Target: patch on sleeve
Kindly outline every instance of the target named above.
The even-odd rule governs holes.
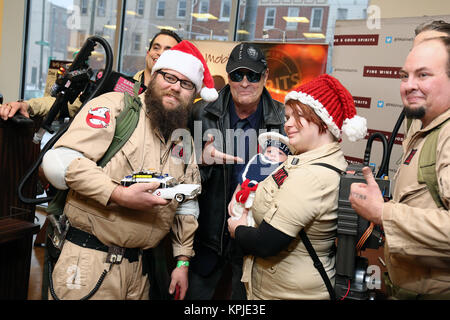
[[[413,149],[405,160],[404,164],[407,165],[409,165],[412,159],[416,153],[417,151],[417,149]]]
[[[177,145],[172,148],[172,154],[171,152],[172,157],[173,157],[177,158],[182,159],[184,155],[184,150],[183,145]]]
[[[282,168],[272,175],[272,177],[279,188],[284,182],[288,176],[288,174],[284,168],[284,167]]]
[[[86,118],[86,123],[91,127],[97,129],[102,128],[106,128],[109,126],[111,119],[110,113],[110,109],[105,107],[99,107],[95,108],[90,109]]]

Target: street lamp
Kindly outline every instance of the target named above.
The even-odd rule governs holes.
[[[278,31],[282,33],[282,42],[286,42],[286,31],[278,28],[273,27],[275,28],[265,29],[263,29],[263,39],[268,39],[269,37],[269,30],[274,30]]]

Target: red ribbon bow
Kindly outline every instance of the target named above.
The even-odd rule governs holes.
[[[245,203],[251,191],[256,191],[257,187],[257,184],[253,185],[254,186],[249,186],[250,181],[251,180],[247,179],[241,184],[241,190],[237,192],[236,197],[236,201],[241,203]]]

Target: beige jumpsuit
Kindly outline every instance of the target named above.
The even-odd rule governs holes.
[[[259,225],[263,220],[275,228],[296,239],[289,245],[288,249],[281,252],[276,256],[265,258],[253,257],[249,256],[245,258],[242,281],[246,284],[248,299],[329,299],[329,294],[319,272],[314,268],[312,260],[298,235],[301,230],[305,230],[330,279],[334,284],[335,266],[335,259],[332,250],[336,235],[338,198],[340,176],[334,171],[328,168],[311,164],[317,162],[325,162],[343,170],[348,166],[338,143],[334,142],[300,155],[292,156],[271,175],[259,184],[252,209],[256,224]]]
[[[135,171],[154,170],[166,173],[185,183],[200,183],[200,177],[193,153],[187,166],[179,157],[180,153],[175,147],[191,148],[179,144],[174,147],[163,139],[152,127],[145,111],[144,94],[139,95],[143,104],[138,125],[130,138],[103,169],[95,164],[103,155],[111,143],[115,129],[116,117],[123,108],[123,93],[108,93],[88,102],[75,118],[70,128],[55,144],[55,148],[66,147],[82,153],[84,157],[73,160],[68,167],[65,176],[66,182],[70,189],[65,208],[65,212],[72,226],[94,235],[105,245],[113,245],[126,248],[138,248],[145,249],[155,247],[172,228],[174,256],[182,255],[193,256],[193,238],[197,225],[197,219],[192,215],[175,214],[178,204],[174,199],[168,206],[158,206],[148,211],[137,211],[109,204],[109,198],[123,177]],[[109,265],[105,264],[106,252],[82,248],[66,241],[63,250],[52,274],[57,294],[62,299],[79,299],[92,290],[100,275]],[[100,289],[93,299],[148,299],[148,278],[142,275],[142,258],[138,262],[130,263],[125,258],[120,265],[113,265]]]

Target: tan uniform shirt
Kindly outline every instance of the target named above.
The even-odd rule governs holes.
[[[174,176],[179,182],[200,184],[200,176],[193,152],[188,165],[184,165],[183,161],[179,158],[181,145],[177,145],[172,148],[171,143],[165,143],[157,131],[153,129],[145,111],[144,94],[140,95],[142,106],[138,125],[130,138],[103,169],[95,164],[103,155],[109,146],[113,138],[117,116],[124,106],[122,93],[107,93],[89,102],[75,118],[70,128],[55,144],[55,148],[66,147],[81,152],[85,157],[73,160],[67,169],[65,178],[70,190],[65,207],[65,211],[72,226],[93,234],[104,244],[130,248],[148,248],[156,246],[173,225],[173,232],[175,237],[174,256],[181,255],[192,256],[193,235],[197,227],[197,219],[191,215],[174,215],[178,204],[174,199],[168,206],[159,206],[147,212],[136,211],[108,203],[113,191],[124,177],[136,171],[147,170],[154,170]]]
[[[267,258],[258,258],[246,257],[242,281],[246,284],[248,299],[329,299],[329,294],[320,275],[313,265],[312,259],[298,236],[299,232],[304,228],[324,267],[334,284],[335,262],[334,254],[330,256],[336,235],[338,198],[340,177],[337,173],[328,168],[311,164],[315,162],[325,162],[345,171],[347,165],[340,147],[339,143],[335,142],[296,156],[289,156],[287,161],[277,169],[274,173],[259,184],[252,209],[257,226],[264,220],[275,228],[296,239],[290,245],[288,249],[281,252],[276,256]],[[287,175],[283,183],[279,186],[273,176],[283,179],[283,174],[279,175],[279,169],[284,167]]]
[[[439,294],[450,293],[450,211],[444,208],[438,209],[425,184],[419,184],[417,180],[419,155],[425,140],[425,133],[450,117],[450,109],[431,122],[426,128],[412,130],[403,143],[404,154],[402,160],[402,164],[397,172],[392,201],[384,204],[383,213],[383,225],[386,236],[385,254],[389,276],[394,284],[408,290],[423,294]],[[450,201],[450,122],[447,122],[440,132],[437,145],[436,170],[441,197],[448,209]]]

